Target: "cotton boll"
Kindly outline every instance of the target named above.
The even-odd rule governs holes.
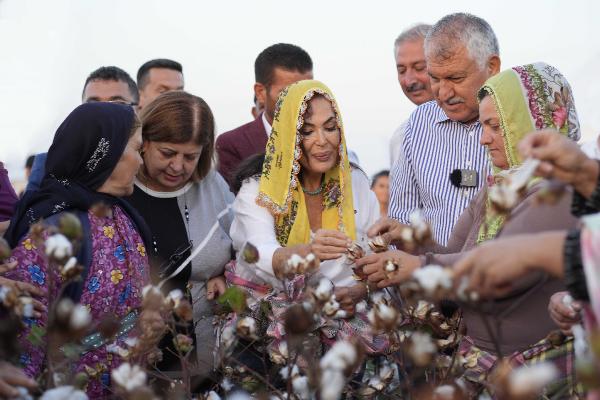
[[[59,386],[61,387],[54,388],[47,391],[40,397],[40,400],[87,400],[88,398],[85,392],[79,390],[72,386]]]
[[[448,270],[438,265],[428,265],[414,271],[413,276],[419,285],[425,292],[429,296],[433,296],[438,289],[448,290],[452,288],[452,276]]]
[[[128,363],[122,363],[118,368],[113,370],[111,375],[115,383],[122,388],[129,392],[133,391],[146,385],[146,374],[139,365],[132,365]]]
[[[529,366],[522,366],[510,372],[509,379],[509,383],[510,391],[513,396],[524,396],[528,395],[539,394],[545,386],[558,377],[559,372],[553,364],[547,363],[542,363]]]
[[[64,260],[72,255],[72,244],[64,235],[60,234],[54,234],[46,239],[45,246],[45,251],[46,255],[57,260]]]

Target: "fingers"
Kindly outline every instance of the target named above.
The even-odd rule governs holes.
[[[522,139],[518,145],[518,149],[521,154],[524,158],[532,157],[532,151],[538,147],[542,147],[550,143],[551,141],[556,139],[555,136],[559,136],[555,130],[549,129],[544,129],[546,130],[535,131],[528,134]]]
[[[342,241],[343,242],[351,244],[351,239],[345,234],[339,231],[333,230],[329,230],[321,229],[316,232],[315,237],[315,238],[322,237],[327,237],[337,239]]]
[[[11,398],[15,397],[19,395],[19,391],[18,390],[7,383],[0,377],[0,398]]]
[[[377,263],[380,259],[380,255],[376,253],[373,253],[356,260],[355,263],[357,267],[364,266],[371,264]]]
[[[31,295],[40,297],[44,296],[44,291],[40,288],[35,286],[35,285],[25,282],[23,282],[15,281],[18,288],[23,291],[28,293]]]
[[[313,241],[313,246],[316,244],[320,245],[325,246],[335,247],[345,251],[351,243],[346,240],[335,237],[323,236],[325,237],[316,237]]]
[[[13,386],[22,386],[28,388],[36,388],[37,386],[36,381],[30,378],[20,369],[12,365],[5,364],[2,368],[6,370],[2,375],[5,382]]]
[[[386,276],[384,272],[383,271],[379,271],[369,275],[367,279],[368,281],[374,283],[378,283],[386,279]]]
[[[44,295],[44,291],[40,288],[30,283],[16,280],[9,279],[4,277],[0,277],[0,284],[8,286],[15,288],[19,291],[28,293],[32,295],[40,297]]]
[[[3,264],[0,264],[0,273],[4,273],[13,269],[18,265],[17,261],[16,260],[11,262]]]
[[[340,257],[345,254],[346,248],[341,249],[338,247],[318,245],[319,244],[313,244],[313,253],[321,260],[325,260],[336,259]]]
[[[385,217],[381,218],[374,223],[367,231],[367,236],[372,237],[376,236],[381,233],[383,233],[389,231],[393,220]]]
[[[44,304],[37,300],[32,298],[32,303],[34,310],[34,317],[39,319],[42,315],[42,313],[46,313],[47,312],[47,308]]]
[[[474,251],[469,252],[455,263],[452,269],[455,282],[458,282],[460,277],[465,275],[469,275],[474,268],[474,263],[475,259],[474,255]]]

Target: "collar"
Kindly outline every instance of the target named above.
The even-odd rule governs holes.
[[[261,117],[265,131],[267,137],[271,137],[270,136],[272,128],[267,119],[266,118],[265,113],[264,111],[261,115]]]
[[[157,198],[172,198],[180,196],[186,193],[192,186],[194,182],[189,182],[183,187],[177,190],[169,192],[156,191],[151,189],[145,185],[136,178],[135,179],[134,184],[142,190],[142,191],[150,196]]]

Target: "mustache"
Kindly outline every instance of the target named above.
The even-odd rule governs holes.
[[[410,93],[417,91],[426,89],[426,85],[420,82],[415,82],[407,86],[406,90]]]
[[[444,102],[449,105],[453,105],[465,102],[463,98],[457,97],[453,97]]]

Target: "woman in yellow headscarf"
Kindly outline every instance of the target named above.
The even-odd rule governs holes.
[[[261,172],[244,181],[234,203],[234,219],[231,230],[234,247],[238,253],[247,241],[257,247],[260,259],[251,265],[238,255],[235,273],[237,277],[261,286],[266,290],[281,289],[281,281],[275,277],[275,271],[293,254],[306,255],[312,252],[321,262],[320,273],[331,280],[336,287],[338,300],[347,313],[352,314],[354,305],[366,296],[366,286],[354,280],[352,268],[340,260],[353,241],[362,238],[367,228],[377,219],[379,211],[375,197],[369,189],[369,179],[363,171],[349,163],[341,116],[334,97],[329,88],[319,81],[305,80],[291,85],[282,91],[276,106],[272,130],[267,145]]]
[[[245,171],[246,179],[239,179],[242,183],[233,206],[234,218],[230,232],[237,255],[236,264],[228,267],[225,274],[229,284],[243,288],[251,299],[250,315],[258,320],[258,326],[264,329],[259,334],[266,342],[271,359],[282,359],[275,354],[285,354],[285,331],[283,321],[289,306],[303,301],[305,275],[296,275],[291,282],[279,279],[281,270],[293,255],[304,257],[312,253],[321,263],[315,276],[330,282],[339,308],[333,318],[323,318],[311,324],[323,344],[327,344],[341,338],[356,337],[369,352],[381,352],[385,347],[385,341],[374,338],[369,328],[364,310],[355,314],[355,306],[367,297],[368,291],[365,284],[354,279],[352,267],[345,255],[352,242],[364,238],[366,229],[379,217],[379,206],[369,186],[369,179],[363,171],[349,163],[340,112],[330,89],[319,81],[305,80],[291,85],[282,91],[277,102],[272,129],[260,170],[260,157],[245,164],[251,171]],[[257,248],[258,256],[242,251],[248,242]],[[266,302],[270,311],[266,317],[260,305]]]

